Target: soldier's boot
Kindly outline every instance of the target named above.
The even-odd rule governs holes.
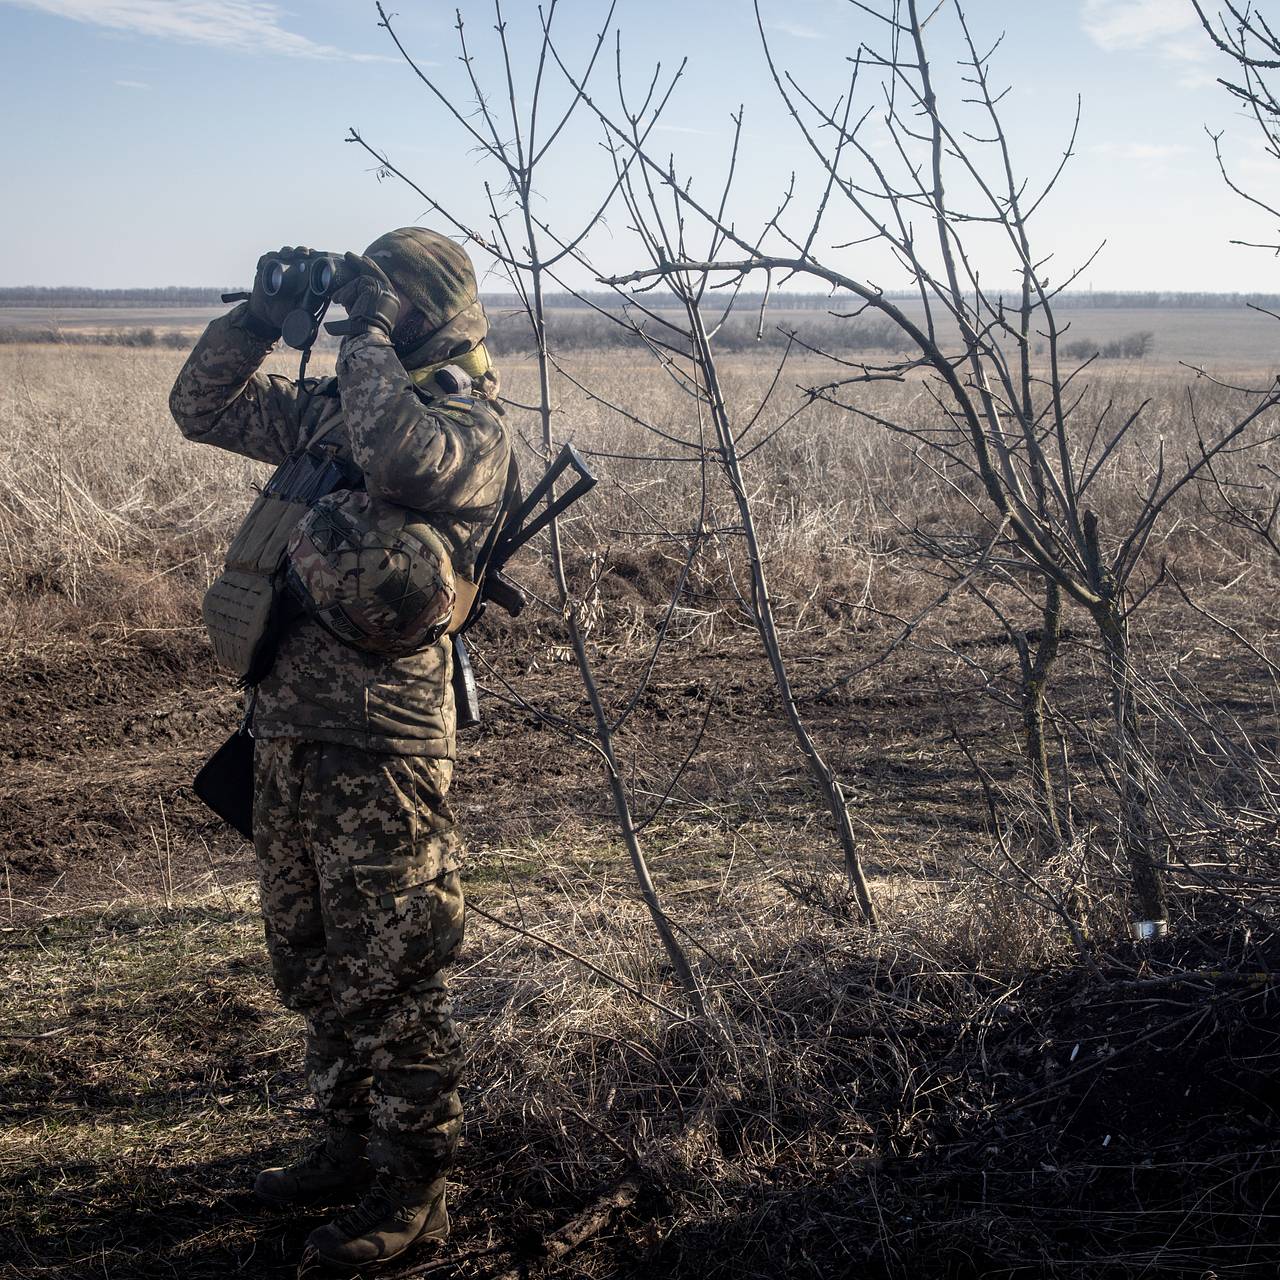
[[[332,1129],[328,1135],[297,1160],[286,1166],[261,1170],[256,1179],[253,1192],[258,1199],[274,1205],[326,1205],[356,1199],[369,1185],[373,1176],[367,1154],[368,1138],[366,1133],[350,1129]]]
[[[384,1263],[399,1257],[417,1243],[441,1242],[448,1237],[450,1226],[445,1201],[446,1182],[442,1177],[426,1184],[380,1174],[362,1201],[353,1208],[310,1234],[305,1244],[320,1261],[333,1267],[353,1268]]]

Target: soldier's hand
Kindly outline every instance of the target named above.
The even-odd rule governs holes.
[[[278,336],[286,317],[298,304],[291,291],[282,291],[274,294],[267,292],[271,287],[279,287],[270,280],[275,264],[287,264],[305,257],[312,251],[304,246],[284,246],[280,250],[266,253],[258,260],[253,288],[248,305],[250,313],[264,326],[273,330]]]
[[[364,334],[376,329],[390,337],[399,316],[400,302],[392,283],[379,266],[371,258],[347,252],[342,273],[344,281],[333,294],[332,301],[344,307],[347,313],[347,320],[325,324],[329,333],[341,336],[351,336]]]

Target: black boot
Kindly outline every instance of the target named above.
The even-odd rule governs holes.
[[[361,1202],[326,1225],[312,1232],[305,1245],[323,1262],[336,1267],[355,1267],[386,1262],[398,1257],[417,1242],[443,1242],[449,1234],[449,1220],[445,1203],[445,1181],[442,1177],[426,1184],[380,1174]]]
[[[372,1172],[367,1156],[368,1139],[365,1133],[348,1129],[331,1129],[324,1140],[314,1146],[299,1159],[284,1167],[265,1169],[258,1174],[254,1187],[256,1197],[272,1205],[320,1205],[348,1202],[356,1199],[368,1186],[372,1178]]]

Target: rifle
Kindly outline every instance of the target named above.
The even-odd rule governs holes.
[[[522,612],[527,600],[518,587],[503,575],[503,568],[515,553],[545,528],[550,522],[593,488],[598,481],[571,444],[565,444],[533,490],[499,523],[477,563],[479,590],[467,618],[453,635],[453,686],[458,729],[471,728],[480,722],[478,691],[463,635],[484,614],[487,603],[491,601],[514,618]],[[555,496],[555,483],[570,469],[577,478],[559,497]],[[508,496],[515,498],[514,486],[509,484]],[[539,506],[547,499],[546,505],[534,516]]]

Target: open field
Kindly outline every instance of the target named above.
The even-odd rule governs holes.
[[[212,307],[152,306],[141,305],[116,307],[50,308],[31,306],[0,306],[0,327],[19,328],[50,326],[73,332],[102,333],[121,328],[153,327],[159,330],[178,330],[186,332],[199,332],[211,319],[225,311],[225,306]]]
[[[1241,305],[1227,308],[1074,308],[1064,305],[1056,315],[1069,341],[1089,341],[1101,345],[1139,333],[1153,334],[1150,362],[1165,365],[1180,361],[1220,369],[1272,368],[1280,354],[1280,321]],[[224,308],[141,306],[44,309],[39,307],[0,306],[0,340],[4,330],[59,330],[71,335],[108,335],[125,330],[154,329],[159,336],[177,332],[193,337]],[[823,312],[788,310],[783,302],[769,309],[767,323],[801,330],[823,322]],[[570,308],[551,311],[552,328],[559,320],[580,321],[588,317],[586,311]],[[919,304],[906,299],[899,304],[913,317],[920,313]],[[510,347],[518,350],[522,340],[513,324]]]
[[[783,722],[768,667],[736,601],[742,562],[732,503],[714,488],[703,522],[717,534],[693,560],[663,649],[616,742],[660,893],[698,965],[726,1033],[720,1044],[663,1010],[681,997],[637,895],[593,752],[551,727],[589,719],[560,618],[534,605],[516,622],[486,617],[477,642],[486,721],[462,739],[455,795],[468,839],[469,934],[452,986],[469,1047],[466,1130],[456,1189],[454,1274],[748,1277],[1274,1277],[1280,1264],[1279,948],[1276,944],[1279,558],[1188,490],[1151,543],[1132,625],[1148,702],[1182,709],[1178,729],[1152,712],[1147,735],[1167,785],[1173,935],[1142,952],[1121,939],[1128,914],[1098,649],[1085,616],[1070,611],[1050,693],[1070,839],[1040,863],[1024,843],[1027,800],[1010,636],[972,591],[950,593],[909,533],[977,528],[970,493],[920,463],[903,440],[819,403],[784,427],[791,397],[756,422],[745,467],[801,711],[845,785],[882,921],[874,934],[851,911],[829,822]],[[0,1275],[42,1280],[290,1277],[311,1219],[266,1212],[245,1194],[255,1170],[307,1140],[298,1021],[274,1004],[254,906],[252,854],[190,797],[191,773],[236,722],[237,698],[210,660],[198,600],[263,468],[182,441],[165,407],[180,352],[0,345],[0,924],[5,978],[0,1007]],[[602,483],[565,525],[569,561],[605,700],[614,713],[631,702],[682,566],[703,474],[665,459],[654,440],[565,381],[556,384],[560,435],[593,452]],[[1092,498],[1111,528],[1140,503],[1145,465],[1163,440],[1173,455],[1192,441],[1181,360],[1269,368],[1268,318],[1095,311],[1078,324],[1100,340],[1148,327],[1158,335],[1152,361],[1100,368],[1086,410],[1152,401],[1143,426]],[[681,395],[644,360],[581,352],[569,365],[580,382],[674,433],[688,425]],[[734,356],[724,367],[726,397],[746,421],[771,373],[759,361]],[[556,1231],[604,1197],[621,1205],[575,1253],[546,1262]],[[865,403],[927,423],[932,405],[918,382],[866,388]],[[1229,422],[1240,398],[1201,387],[1201,421]],[[514,575],[545,599],[550,584],[540,556],[525,552]],[[533,370],[504,366],[504,393],[530,404]],[[1004,610],[1033,626],[1025,600],[995,592]],[[1275,443],[1239,466],[1278,462]],[[1051,902],[1069,901],[1077,940]]]

